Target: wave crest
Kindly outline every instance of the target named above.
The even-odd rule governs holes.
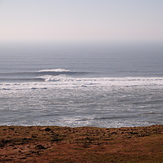
[[[60,69],[45,69],[38,71],[41,72],[69,72],[71,71],[66,69],[62,69],[58,68]]]

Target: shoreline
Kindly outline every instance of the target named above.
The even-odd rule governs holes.
[[[79,127],[73,128],[69,127],[49,126],[0,126],[0,162],[5,162],[9,163],[16,162],[28,162],[32,163],[36,162],[49,163],[47,162],[54,163],[81,163],[85,162],[94,163],[106,163],[111,162],[120,163],[133,162],[131,163],[141,162],[156,163],[163,162],[163,125],[152,125],[154,126],[138,127],[107,128],[87,127]]]

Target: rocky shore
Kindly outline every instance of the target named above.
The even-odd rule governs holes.
[[[0,126],[0,162],[5,163],[46,163],[139,163],[159,163],[163,162],[163,125],[155,125],[153,126],[144,127],[112,128],[103,128],[87,127],[71,128],[67,127],[47,126],[31,126],[27,127],[19,126]]]

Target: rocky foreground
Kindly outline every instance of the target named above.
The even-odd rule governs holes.
[[[163,125],[155,125],[153,126],[145,127],[123,128],[104,128],[84,127],[76,128],[62,127],[50,126],[46,127],[40,126],[25,127],[19,126],[0,126],[0,162],[9,163],[19,163],[23,162],[28,163],[83,163],[148,163],[163,163]]]

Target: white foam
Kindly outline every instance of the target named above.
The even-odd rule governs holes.
[[[64,69],[44,69],[42,70],[38,71],[40,72],[70,72],[70,70]]]
[[[77,127],[82,126],[111,127],[120,127],[137,125],[138,126],[150,125],[158,123],[162,124],[162,102],[161,98],[163,93],[163,78],[143,78],[139,77],[117,78],[73,78],[63,75],[57,76],[48,76],[51,78],[45,82],[35,82],[13,83],[1,83],[0,86],[1,114],[1,124],[10,125],[35,125],[35,123],[41,125],[53,125]],[[160,114],[144,114],[149,112],[154,113],[156,112]],[[104,118],[108,116],[112,118]]]
[[[56,76],[48,75],[44,75],[46,76],[41,76],[38,78],[42,78],[47,82],[55,82],[55,84],[60,85],[64,85],[64,84],[68,86],[68,85],[72,85],[85,86],[138,86],[142,85],[146,86],[151,85],[159,85],[163,84],[163,78],[155,78],[153,77],[149,78],[135,77],[131,77],[113,78],[73,78],[66,75],[60,75]]]
[[[95,88],[105,87],[109,88],[114,87],[133,87],[140,86],[145,88],[146,87],[153,87],[151,86],[158,87],[163,86],[163,78],[157,78],[151,77],[145,78],[139,77],[133,77],[113,78],[73,78],[66,75],[60,75],[56,76],[48,75],[44,75],[37,78],[41,78],[45,80],[45,82],[34,82],[14,83],[1,83],[0,88],[1,92],[3,90],[24,90],[36,88],[36,89],[40,89],[47,88],[45,89],[56,87],[54,88],[64,89],[65,87],[68,88],[83,88],[97,87]]]

